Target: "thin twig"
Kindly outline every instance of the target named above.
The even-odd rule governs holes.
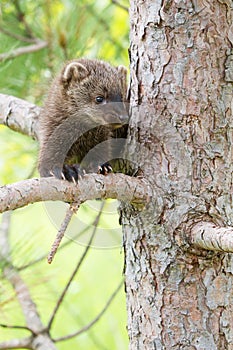
[[[84,228],[83,230],[75,235],[74,236],[72,239],[70,239],[66,242],[60,246],[59,250],[61,250],[68,246],[69,245],[75,240],[81,236],[87,231],[91,228],[90,227],[94,226],[96,222],[96,217],[93,222],[94,223],[92,223]],[[26,269],[29,267],[33,266],[38,263],[44,260],[47,256],[47,254],[43,254],[42,256],[34,260],[33,261],[19,267],[17,267],[18,271],[21,271]]]
[[[77,211],[81,203],[77,202],[75,202],[70,205],[66,213],[65,218],[57,234],[54,242],[48,255],[47,260],[49,264],[51,264],[56,253],[63,237],[72,218],[72,217]]]
[[[29,37],[32,38],[34,37],[32,31],[30,27],[25,19],[25,14],[21,9],[19,0],[14,0],[14,5],[18,13],[17,16],[19,21],[24,25],[25,29],[26,32]]]
[[[105,313],[115,297],[117,295],[121,288],[124,282],[125,281],[121,281],[121,282],[108,300],[107,302],[99,314],[88,324],[83,327],[79,330],[78,331],[66,336],[55,339],[53,339],[54,342],[58,342],[70,339],[79,335],[84,332],[85,332],[91,328],[94,324],[96,324],[103,315]]]
[[[47,47],[47,42],[41,40],[39,41],[38,41],[34,44],[18,48],[10,52],[0,54],[0,62],[6,60],[11,59],[24,54],[32,53],[38,51]]]
[[[79,237],[83,235],[85,232],[89,230],[89,228],[93,226],[96,219],[95,219],[93,223],[85,227],[82,231],[77,234],[71,239],[70,239],[66,242],[60,246],[59,251],[61,250],[72,243],[75,240]],[[47,256],[47,254],[43,254],[42,256],[34,260],[33,261],[19,267],[18,266],[18,271],[21,271],[27,269],[29,267],[33,266],[38,263],[44,260]]]
[[[25,326],[11,325],[4,324],[0,324],[0,327],[4,328],[13,329],[20,329],[28,331],[32,333],[32,330],[29,328]],[[1,350],[1,346],[0,348]]]
[[[112,0],[112,3],[116,5],[122,9],[128,12],[128,8],[125,6],[121,4],[116,0]]]
[[[47,329],[50,330],[51,328],[56,315],[59,309],[70,285],[82,264],[91,246],[91,244],[93,240],[97,229],[97,225],[101,216],[104,204],[104,202],[103,202],[99,212],[98,216],[96,217],[95,224],[92,234],[86,247],[84,252],[79,260],[77,265],[70,277],[68,281],[58,300],[48,323]]]
[[[6,35],[11,37],[19,41],[30,43],[34,43],[38,42],[39,39],[34,38],[30,38],[23,36],[20,35],[12,32],[4,28],[0,27],[0,32],[1,32]]]

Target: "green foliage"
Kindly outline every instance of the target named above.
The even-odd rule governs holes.
[[[18,181],[29,177],[31,173],[36,167],[37,162],[36,160],[37,154],[37,150],[38,146],[36,142],[24,135],[18,134],[4,126],[0,126],[0,151],[1,149],[0,166],[1,171],[0,174],[0,185],[3,185]]]
[[[13,1],[2,1],[1,6],[0,29],[22,37],[26,39],[38,38],[49,43],[47,48],[9,60],[8,59],[0,63],[0,75],[6,79],[0,79],[0,89],[2,93],[13,94],[36,103],[41,102],[53,75],[61,66],[64,60],[84,56],[105,59],[116,65],[121,64],[128,66],[128,13],[108,0],[95,1],[79,0],[47,1],[43,0],[37,1],[25,0],[19,2],[21,10],[24,14],[24,20],[20,22],[17,18],[19,15]],[[0,52],[9,53],[20,47],[24,47],[31,44],[16,39],[0,31]]]
[[[29,288],[32,297],[37,307],[45,326],[60,295],[86,246],[80,243],[78,239],[74,240],[75,233],[72,234],[72,241],[70,241],[71,231],[66,237],[63,243],[65,247],[60,249],[51,266],[46,263],[46,255],[58,229],[48,214],[49,210],[43,202],[16,211],[12,219],[10,234],[12,251],[11,256],[13,264],[18,267],[22,277]],[[123,255],[120,248],[106,249],[100,249],[96,246],[91,249],[77,276],[73,281],[55,321],[52,331],[52,337],[57,338],[76,331],[93,320],[102,309],[122,278],[123,264]],[[125,298],[123,288],[109,308],[96,325],[87,332],[73,339],[56,344],[60,350],[81,348],[89,350],[100,349],[127,349]],[[0,295],[1,323],[23,325],[24,321],[12,287],[4,280],[0,280]],[[0,341],[11,338],[29,336],[23,330],[9,330],[0,328]],[[25,266],[32,264],[41,257],[39,262],[26,268]],[[86,233],[87,237],[92,229],[91,226]],[[75,229],[80,234],[80,227]],[[100,226],[104,225],[103,221]]]
[[[0,92],[19,97],[37,104],[42,104],[48,88],[54,75],[60,68],[64,61],[76,57],[87,57],[104,59],[115,65],[123,64],[128,66],[128,12],[108,0],[93,1],[89,0],[0,0],[0,55],[14,53],[16,49],[22,48],[35,44],[35,38],[48,42],[47,48],[0,61]],[[28,286],[44,323],[47,323],[57,299],[85,248],[85,243],[93,230],[93,223],[98,212],[99,202],[89,202],[80,209],[67,234],[66,247],[60,250],[51,266],[47,265],[45,256],[48,252],[64,214],[64,204],[37,204],[16,211],[13,215],[10,230],[11,259],[15,266],[19,268],[21,275]],[[89,322],[101,311],[109,297],[119,283],[122,276],[124,259],[121,246],[121,230],[117,222],[116,204],[109,200],[105,206],[105,213],[101,216],[94,244],[77,277],[73,282],[54,324],[52,331],[55,338],[75,331]],[[127,349],[125,298],[123,288],[108,310],[96,325],[87,332],[73,339],[59,343],[58,348],[62,350],[80,348],[87,350],[108,349]],[[36,175],[37,143],[28,137],[16,133],[0,125],[0,185],[21,180]],[[24,318],[10,283],[2,277],[0,284],[0,306],[1,322],[16,325],[24,325]],[[0,341],[30,335],[25,330],[0,329]],[[128,6],[128,0],[120,0],[121,5]],[[4,269],[5,263],[1,261],[0,268]],[[33,263],[42,257],[41,261]],[[29,268],[24,266],[30,263]]]

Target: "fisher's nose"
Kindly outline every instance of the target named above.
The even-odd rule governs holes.
[[[129,116],[127,103],[121,102],[114,102],[114,113],[122,124],[127,124],[129,120]]]

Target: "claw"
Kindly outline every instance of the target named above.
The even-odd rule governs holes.
[[[106,163],[101,166],[98,166],[98,171],[97,173],[99,174],[106,175],[111,172],[113,171],[113,170],[110,164]]]

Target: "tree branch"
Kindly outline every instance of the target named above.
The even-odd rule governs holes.
[[[0,349],[2,350],[19,349],[21,348],[26,349],[31,349],[31,344],[32,338],[30,337],[26,337],[28,338],[18,339],[13,339],[8,341],[2,342],[0,344]]]
[[[15,267],[11,264],[9,242],[8,244],[9,236],[10,218],[10,214],[4,213],[2,224],[0,228],[1,240],[2,243],[5,244],[4,247],[0,247],[0,256],[9,263],[3,268],[3,274],[12,286],[15,292],[22,311],[24,315],[26,325],[25,329],[30,330],[33,336],[22,339],[16,339],[6,342],[0,343],[0,349],[9,349],[26,348],[34,350],[57,350],[49,334],[45,332],[45,329],[38,313],[37,308],[31,297],[28,287],[24,281]]]
[[[9,233],[11,218],[11,214],[13,214],[9,211],[4,213],[3,212],[0,228],[0,258],[1,260],[5,260],[6,262],[10,262],[10,254],[9,237]]]
[[[18,300],[25,318],[26,324],[28,328],[30,328],[33,333],[41,332],[40,331],[44,328],[39,316],[36,306],[31,297],[28,287],[19,274],[13,267],[6,267],[4,270],[4,275],[14,288]]]
[[[73,240],[68,240],[60,246],[59,251],[71,244],[72,244],[72,242],[80,237],[84,234],[92,227],[96,225],[96,217],[92,222],[91,224],[87,225],[79,232],[71,239]],[[45,255],[42,255],[38,258],[24,265],[17,267],[17,270],[20,271],[24,270],[44,260],[47,256],[47,254],[43,254]],[[9,213],[7,212],[3,213],[5,214]],[[0,247],[1,245],[1,240],[0,242]]]
[[[77,212],[78,208],[80,207],[80,203],[72,203],[67,210],[65,218],[56,236],[55,241],[54,241],[49,254],[48,253],[47,260],[50,265],[51,264],[56,253],[64,235],[71,220],[73,215]]]
[[[38,140],[38,120],[39,114],[41,109],[33,104],[21,99],[8,95],[0,94],[0,124],[3,124],[16,131],[25,134],[34,138]]]
[[[95,223],[94,228],[88,243],[84,251],[75,268],[68,281],[57,302],[50,319],[48,323],[48,330],[52,329],[51,328],[56,315],[64,299],[69,288],[71,283],[78,272],[90,248],[93,240],[96,233],[97,227],[100,217],[102,213],[102,209],[101,209],[98,214],[95,221],[96,221],[96,225]],[[103,209],[103,204],[102,207]]]
[[[20,22],[22,23],[28,36],[31,38],[33,38],[34,37],[31,29],[27,22],[25,17],[26,17],[24,12],[23,12],[21,8],[20,1],[18,0],[13,0],[14,5],[17,12],[17,17],[19,21]]]
[[[28,37],[24,37],[26,36],[19,35],[6,29],[7,28],[0,27],[0,32],[1,32],[5,35],[9,36],[19,41],[21,41],[29,43],[36,43],[39,39]]]
[[[12,51],[0,54],[0,62],[6,60],[14,58],[24,54],[32,53],[40,50],[47,47],[48,45],[48,43],[44,41],[40,40],[36,40],[38,41],[34,44],[26,46],[20,47]]]
[[[12,184],[0,187],[0,213],[9,210],[13,210],[35,202],[52,200],[54,201],[58,200],[68,202],[75,202],[79,201],[82,203],[88,200],[99,198],[111,198],[116,199],[139,206],[143,205],[148,201],[151,196],[150,188],[144,179],[134,178],[121,174],[110,174],[106,176],[94,174],[89,174],[84,176],[82,180],[76,185],[67,181],[61,180],[54,178],[29,179]]]
[[[209,222],[199,222],[192,228],[191,233],[191,239],[193,244],[199,247],[207,250],[218,251],[229,252],[233,252],[233,227],[218,227],[214,224]]]

